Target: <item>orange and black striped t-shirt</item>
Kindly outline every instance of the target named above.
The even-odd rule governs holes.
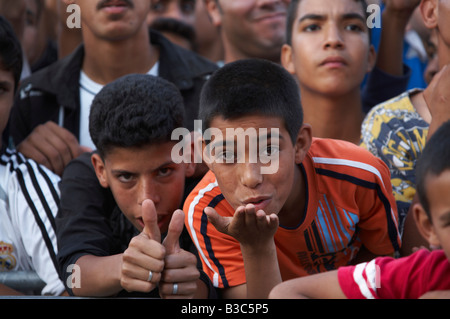
[[[390,255],[398,252],[401,243],[397,221],[397,211],[390,181],[389,171],[386,165],[367,151],[355,145],[341,141],[325,139],[314,139],[311,147],[300,168],[306,177],[307,200],[303,221],[296,228],[287,228],[280,225],[275,236],[279,266],[283,280],[335,269],[341,266],[349,264],[363,244],[370,252],[379,255]],[[220,190],[214,174],[210,170],[185,200],[186,226],[198,250],[204,269],[216,287],[227,288],[246,283],[244,266],[239,243],[233,238],[217,231],[203,212],[205,207],[210,206],[223,216],[232,216],[234,211]]]

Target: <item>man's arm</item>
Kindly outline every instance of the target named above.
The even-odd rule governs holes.
[[[406,32],[406,27],[414,11],[420,2],[420,0],[385,0],[386,6],[382,14],[383,24],[381,32],[381,36],[378,55],[377,56],[377,67],[381,70],[389,74],[399,77],[403,75],[403,45]]]
[[[347,299],[340,286],[338,278],[338,271],[334,270],[304,277],[294,279],[286,281],[276,286],[271,292],[269,296],[270,299]]]

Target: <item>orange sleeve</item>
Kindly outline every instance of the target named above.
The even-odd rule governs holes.
[[[185,223],[191,237],[198,250],[199,256],[202,262],[204,272],[208,275],[215,287],[222,288],[226,288],[240,285],[246,282],[244,266],[239,242],[227,235],[218,232],[212,224],[208,222],[207,216],[203,211],[205,207],[213,207],[221,216],[233,216],[234,210],[223,197],[213,175],[210,171],[190,194],[184,203]]]

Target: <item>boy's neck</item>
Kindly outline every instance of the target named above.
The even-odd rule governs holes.
[[[85,55],[82,68],[89,78],[95,82],[100,84],[105,85],[115,80],[120,77],[133,73],[146,74],[159,59],[159,51],[157,47],[151,45],[148,31],[138,33],[135,37],[121,41],[107,41],[86,37],[85,41]]]
[[[306,180],[307,176],[303,172],[300,165],[296,165],[294,175],[294,181],[292,190],[286,202],[283,206],[281,210],[278,215],[279,219],[279,225],[286,227],[297,227],[304,218],[306,206],[307,198]]]
[[[362,103],[359,88],[356,92],[343,96],[333,97],[329,97],[306,90],[302,90],[301,94],[301,98],[304,111],[304,122],[312,125],[312,132],[314,137],[323,138],[330,138],[348,141],[358,145],[360,141],[361,127],[364,118],[364,114],[362,110]]]

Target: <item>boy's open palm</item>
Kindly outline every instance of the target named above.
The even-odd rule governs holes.
[[[209,220],[217,230],[234,238],[242,245],[246,245],[254,247],[264,245],[272,241],[275,234],[278,228],[278,216],[275,214],[267,215],[263,210],[256,211],[254,205],[249,204],[245,206],[238,207],[233,217],[221,217],[213,208],[209,207],[205,208],[205,213],[208,217]]]

